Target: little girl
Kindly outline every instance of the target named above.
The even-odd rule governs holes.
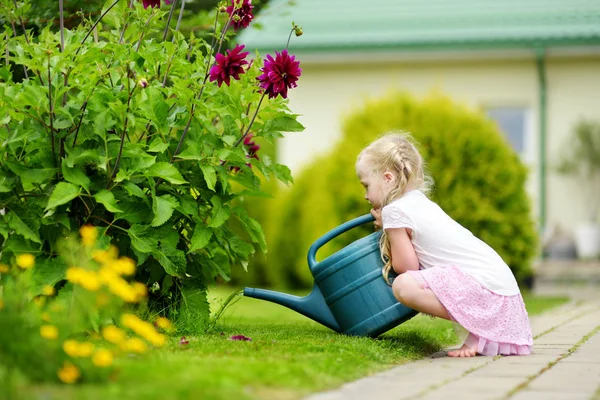
[[[529,320],[518,285],[509,267],[493,249],[455,221],[426,196],[430,179],[425,175],[423,159],[407,134],[390,133],[373,142],[359,154],[356,165],[357,174],[366,191],[365,197],[371,204],[376,227],[384,227],[380,247],[385,264],[383,272],[386,281],[391,268],[399,275],[392,283],[393,293],[399,302],[420,312],[455,321],[469,332],[462,347],[447,354],[453,357],[468,357],[476,355],[529,355],[533,342]]]

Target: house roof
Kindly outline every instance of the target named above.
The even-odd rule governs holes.
[[[262,53],[284,49],[293,21],[303,28],[304,34],[298,38],[292,37],[289,48],[293,53],[343,53],[350,52],[426,50],[521,49],[573,46],[600,45],[600,0],[271,0],[255,18],[253,24],[262,26],[261,30],[251,26],[239,35],[237,41],[245,44],[248,49],[257,49]]]

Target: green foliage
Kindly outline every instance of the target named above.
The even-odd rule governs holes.
[[[74,236],[59,240],[58,247],[60,257],[35,259],[31,254],[19,254],[12,266],[0,264],[0,337],[0,370],[6,371],[0,390],[0,397],[13,398],[13,377],[20,375],[25,376],[31,382],[62,382],[66,383],[104,381],[117,372],[112,360],[123,356],[130,357],[146,351],[149,345],[160,347],[166,343],[166,336],[158,331],[149,323],[128,312],[146,313],[146,286],[138,282],[129,282],[136,269],[133,260],[118,256],[115,250],[101,251],[102,243],[96,241],[97,232],[95,228],[86,227],[82,231],[83,240],[79,242]],[[162,329],[170,328],[170,322],[163,318],[158,318]],[[66,269],[67,281],[55,286],[60,280]],[[76,265],[67,269],[66,265]]]
[[[567,150],[561,154],[560,159],[561,161],[558,167],[558,172],[567,175],[575,175],[579,177],[582,187],[590,204],[590,220],[595,221],[598,217],[598,213],[600,209],[600,122],[588,120],[581,120],[574,127],[568,141],[563,148]]]
[[[519,282],[523,283],[531,274],[531,262],[537,250],[537,235],[530,211],[530,203],[524,187],[528,171],[493,124],[482,116],[453,103],[449,99],[436,95],[419,102],[403,93],[393,93],[382,99],[370,101],[350,115],[344,122],[342,139],[329,153],[313,162],[295,179],[296,183],[276,208],[282,209],[269,242],[272,267],[280,267],[288,285],[299,286],[312,285],[313,280],[306,262],[306,253],[310,245],[327,231],[344,222],[369,212],[369,207],[355,174],[355,161],[358,154],[368,143],[387,131],[400,129],[411,132],[418,143],[436,185],[430,197],[452,217],[495,249],[511,267]],[[364,226],[335,239],[319,252],[320,259],[372,231],[372,226]]]
[[[282,99],[263,101],[259,113],[256,108],[262,98],[255,81],[262,63],[259,56],[239,79],[220,86],[206,79],[216,50],[232,31],[221,34],[226,22],[215,11],[210,15],[218,22],[216,31],[208,24],[204,34],[213,45],[193,35],[187,40],[177,30],[165,30],[168,9],[143,8],[141,2],[110,1],[102,9],[104,17],[95,29],[87,19],[64,32],[64,39],[48,25],[36,36],[13,32],[10,24],[5,24],[0,40],[0,114],[0,208],[6,211],[0,218],[1,261],[8,262],[24,251],[45,259],[56,258],[56,240],[89,223],[101,227],[102,241],[116,245],[120,253],[138,261],[138,279],[151,288],[151,299],[157,308],[171,310],[187,303],[186,309],[197,314],[185,319],[197,321],[208,316],[205,289],[218,277],[228,280],[234,267],[246,266],[256,247],[266,251],[266,241],[260,225],[235,199],[262,192],[261,181],[275,178],[287,183],[292,180],[288,169],[267,159],[247,158],[247,150],[239,143],[247,131],[270,142],[281,136],[281,130],[302,130]],[[21,2],[16,14],[11,0],[0,0],[2,17],[20,27],[20,17],[31,8],[29,2]],[[28,78],[14,79],[14,72],[26,70]],[[241,227],[241,231],[232,230],[232,224]]]

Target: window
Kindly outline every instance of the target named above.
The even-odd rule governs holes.
[[[527,133],[528,129],[528,110],[520,107],[491,107],[486,110],[487,116],[497,123],[500,130],[505,136],[516,152],[523,157],[525,157],[529,150]]]

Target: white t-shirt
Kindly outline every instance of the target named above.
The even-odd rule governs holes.
[[[516,280],[511,270],[498,254],[492,248],[450,217],[435,203],[430,200],[419,190],[413,190],[408,192],[402,197],[385,206],[382,210],[382,221],[383,229],[396,228],[408,228],[412,230],[412,243],[419,261],[423,268],[456,266],[474,278],[484,287],[497,294],[509,296],[520,293]]]

